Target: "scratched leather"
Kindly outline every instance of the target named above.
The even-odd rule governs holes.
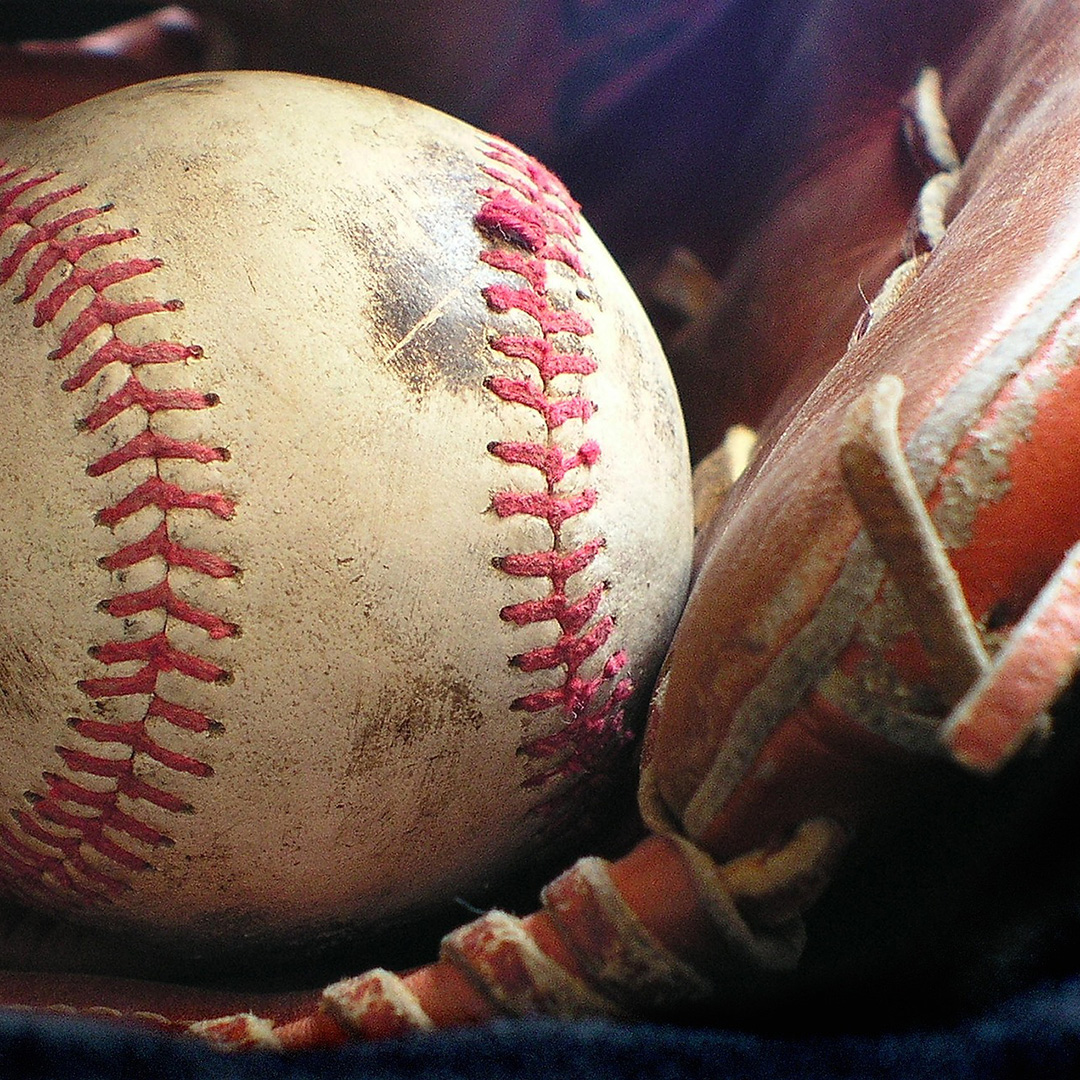
[[[988,5],[986,28],[943,64],[944,106],[964,163],[957,192],[947,208],[948,232],[917,281],[854,348],[844,346],[865,304],[899,260],[910,211],[920,180],[898,138],[898,99],[874,110],[857,118],[851,108],[856,80],[834,75],[809,142],[819,149],[789,173],[786,196],[734,260],[725,284],[729,301],[711,328],[712,359],[758,386],[782,386],[762,427],[762,450],[697,545],[698,577],[668,658],[668,682],[652,719],[649,746],[664,796],[676,813],[682,813],[728,738],[738,709],[834,586],[860,526],[842,486],[836,454],[839,427],[850,402],[886,371],[902,376],[907,390],[899,421],[904,442],[927,421],[942,396],[1019,320],[1037,311],[1076,255],[1078,77],[1080,73],[1080,32],[1070,3]],[[809,810],[804,799],[794,793],[786,806],[763,806],[743,800],[723,830],[762,841]]]

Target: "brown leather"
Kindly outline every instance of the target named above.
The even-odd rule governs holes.
[[[944,105],[964,160],[958,191],[947,206],[948,233],[915,283],[873,331],[847,352],[843,348],[867,299],[899,260],[912,194],[898,139],[896,109],[879,111],[848,141],[831,141],[820,166],[810,165],[734,264],[735,287],[709,339],[728,350],[714,361],[786,386],[763,425],[761,448],[748,473],[698,542],[700,572],[669,656],[667,685],[652,722],[649,747],[662,791],[674,813],[683,813],[729,737],[733,717],[795,635],[811,621],[837,577],[861,525],[840,478],[836,449],[843,417],[853,400],[883,373],[900,375],[906,386],[899,431],[905,443],[943,396],[1018,319],[1036,309],[1076,253],[1080,230],[1075,211],[1080,185],[1080,22],[1073,2],[996,4],[1001,11],[945,65]],[[787,809],[739,800],[736,820],[714,830],[729,843],[764,843],[808,810],[804,794],[792,791]],[[1024,512],[1032,523],[1062,497],[1046,489],[1029,493]],[[851,745],[834,755],[838,783],[847,767],[878,752]],[[1048,574],[1054,559],[1032,538],[1025,556]],[[1071,442],[1060,445],[1063,483],[1074,473]],[[961,572],[974,582],[980,568],[972,564]]]

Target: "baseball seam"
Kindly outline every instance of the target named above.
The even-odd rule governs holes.
[[[155,508],[161,516],[150,533],[99,560],[100,568],[116,574],[153,559],[164,565],[163,579],[149,588],[117,594],[101,602],[98,609],[119,620],[159,611],[162,628],[137,640],[109,640],[91,647],[90,656],[104,666],[139,664],[134,674],[107,674],[78,681],[78,689],[94,703],[133,695],[149,697],[143,716],[130,722],[72,716],[67,724],[87,742],[127,748],[122,757],[57,745],[58,770],[42,773],[46,793],[27,792],[30,808],[12,810],[13,824],[0,826],[0,859],[16,894],[92,902],[114,898],[129,886],[125,876],[150,867],[140,850],[171,845],[170,837],[138,815],[139,803],[178,813],[192,810],[182,798],[136,775],[140,756],[175,772],[204,778],[213,772],[205,762],[159,745],[149,730],[155,720],[195,734],[221,726],[203,713],[170,700],[159,691],[158,680],[167,671],[210,684],[229,680],[227,670],[174,644],[170,628],[178,621],[202,629],[212,640],[238,635],[239,627],[185,600],[174,588],[174,568],[213,578],[233,577],[239,569],[215,553],[182,546],[170,536],[171,515],[178,509],[229,519],[236,504],[217,491],[192,491],[161,478],[161,462],[172,459],[205,464],[229,460],[227,449],[172,438],[154,430],[153,418],[164,411],[209,409],[218,404],[218,396],[189,389],[151,389],[138,376],[145,365],[185,364],[202,356],[201,347],[160,340],[136,346],[120,338],[119,327],[138,318],[181,310],[181,301],[149,299],[122,301],[109,295],[111,286],[154,273],[162,260],[124,256],[121,246],[139,235],[130,228],[83,232],[84,223],[98,224],[114,207],[75,204],[85,185],[61,185],[56,172],[39,174],[3,163],[0,178],[0,237],[12,229],[24,229],[0,267],[0,285],[7,284],[24,267],[23,288],[15,303],[33,302],[33,327],[60,326],[59,344],[47,357],[52,363],[71,359],[84,344],[91,355],[60,385],[65,392],[83,391],[110,364],[127,369],[123,386],[96,404],[77,426],[83,432],[97,432],[133,409],[143,411],[143,430],[87,465],[88,477],[106,476],[137,462],[149,462],[152,475],[96,514],[95,521],[111,529],[144,509]],[[92,266],[84,257],[101,249],[118,257]]]
[[[492,499],[492,509],[501,518],[524,514],[545,522],[552,537],[549,549],[496,557],[494,566],[512,576],[547,580],[549,588],[544,596],[503,607],[500,618],[517,626],[555,620],[559,627],[557,641],[513,656],[510,662],[524,673],[563,669],[559,685],[519,696],[510,707],[533,716],[558,709],[563,726],[550,734],[526,738],[519,750],[533,766],[523,785],[536,788],[558,778],[589,779],[606,759],[632,737],[624,719],[624,704],[635,688],[631,678],[619,678],[629,661],[625,650],[611,652],[593,678],[584,677],[584,664],[604,648],[615,628],[615,617],[600,610],[609,586],[599,582],[575,599],[570,596],[570,579],[587,569],[606,545],[602,535],[573,546],[567,544],[562,529],[567,522],[592,510],[598,498],[597,488],[572,482],[599,462],[601,450],[594,438],[568,450],[557,442],[558,431],[569,419],[589,423],[596,405],[582,394],[560,394],[553,381],[565,374],[587,377],[597,371],[597,360],[580,346],[593,328],[579,310],[555,308],[547,289],[549,262],[563,265],[580,280],[579,298],[588,279],[577,248],[579,207],[556,177],[533,159],[508,144],[493,139],[486,143],[483,171],[492,183],[478,191],[484,201],[475,221],[490,244],[479,256],[488,266],[515,274],[523,284],[494,283],[481,290],[489,308],[494,314],[522,313],[536,322],[538,334],[498,333],[489,344],[496,353],[525,367],[524,377],[490,375],[484,386],[500,400],[532,409],[543,421],[545,441],[489,443],[489,452],[507,464],[528,466],[540,473],[540,491],[499,490]],[[554,809],[561,800],[557,797],[540,808]]]

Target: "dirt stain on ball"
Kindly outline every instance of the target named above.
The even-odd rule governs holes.
[[[452,264],[440,270],[429,258],[373,228],[360,215],[342,215],[335,224],[348,240],[354,254],[364,268],[364,277],[372,283],[368,296],[372,308],[367,321],[381,331],[379,360],[417,397],[431,393],[437,386],[454,393],[479,386],[490,370],[484,316],[486,309],[478,286],[460,276]]]

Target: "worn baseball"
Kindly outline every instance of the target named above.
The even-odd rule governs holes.
[[[613,770],[628,768],[628,747],[688,587],[692,520],[687,455],[676,393],[657,342],[627,284],[559,181],[520,150],[433,110],[385,93],[324,80],[268,73],[214,73],[149,82],[76,106],[6,141],[0,153],[0,348],[5,392],[0,400],[0,888],[20,903],[115,933],[134,947],[217,957],[234,950],[301,948],[420,911],[518,869],[538,849],[569,840]]]

